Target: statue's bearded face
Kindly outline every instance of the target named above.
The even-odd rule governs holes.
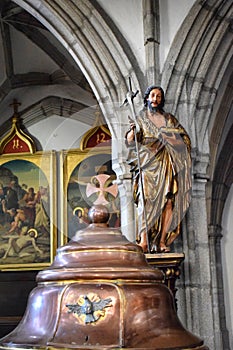
[[[151,112],[157,112],[157,111],[162,109],[163,107],[163,98],[162,93],[158,88],[157,90],[156,88],[151,90],[148,97],[147,102],[148,107]]]

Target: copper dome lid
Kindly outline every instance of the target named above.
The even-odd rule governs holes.
[[[160,270],[152,268],[147,262],[141,248],[137,245],[130,242],[122,235],[120,230],[109,228],[106,223],[108,219],[108,213],[105,207],[101,205],[91,208],[89,215],[93,221],[87,228],[77,232],[72,241],[57,250],[57,254],[53,263],[49,268],[38,273],[37,278],[38,285],[31,293],[28,301],[28,305],[23,319],[14,331],[0,340],[0,349],[102,349],[158,349],[194,349],[207,350],[201,339],[188,332],[182,325],[177,316],[172,294],[163,282],[164,276]]]

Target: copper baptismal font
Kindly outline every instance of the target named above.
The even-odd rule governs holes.
[[[175,309],[173,295],[163,282],[164,278],[163,273],[158,269],[151,267],[147,262],[141,248],[124,237],[119,229],[109,228],[106,223],[109,215],[105,206],[99,205],[91,208],[89,213],[92,223],[86,228],[77,232],[71,241],[57,250],[57,254],[53,263],[50,267],[38,273],[37,278],[37,286],[30,294],[26,311],[21,321],[14,331],[0,340],[0,349],[136,349],[174,349],[208,350],[203,341],[185,329],[179,320]]]

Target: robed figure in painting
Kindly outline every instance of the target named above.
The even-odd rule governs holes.
[[[152,85],[146,91],[144,97],[144,109],[137,118],[136,122],[131,121],[129,130],[126,134],[126,143],[129,148],[129,163],[132,167],[134,175],[134,198],[138,208],[138,226],[137,241],[142,247],[144,252],[169,252],[171,244],[180,232],[180,224],[183,217],[189,206],[191,194],[191,160],[190,153],[191,145],[189,137],[186,131],[175,117],[169,113],[166,113],[163,108],[165,103],[163,88]],[[138,148],[134,147],[137,142]]]

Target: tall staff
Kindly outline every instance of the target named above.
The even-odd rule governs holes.
[[[129,105],[131,110],[131,114],[132,118],[129,118],[129,121],[134,124],[133,128],[134,132],[134,138],[137,157],[137,161],[139,174],[139,183],[141,190],[143,212],[143,215],[145,220],[146,232],[146,239],[148,252],[150,253],[150,248],[148,230],[147,218],[146,214],[145,201],[144,189],[142,177],[142,171],[140,161],[139,153],[139,149],[137,137],[137,132],[136,134],[137,129],[136,125],[137,125],[134,101],[133,101],[139,91],[138,90],[134,93],[132,90],[131,78],[129,76],[129,90],[126,96],[126,98],[122,106],[125,105]]]

